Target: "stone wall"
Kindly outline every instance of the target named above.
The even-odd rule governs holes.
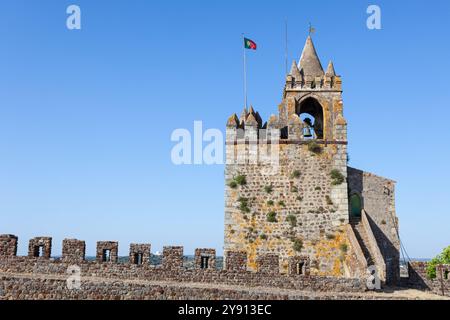
[[[129,261],[134,264],[143,264],[148,263],[150,262],[151,254],[151,245],[149,244],[130,244]]]
[[[225,269],[229,271],[238,271],[238,272],[247,270],[247,253],[243,251],[227,251],[226,253],[225,251],[225,256],[224,261]]]
[[[183,247],[177,246],[168,246],[163,248],[163,253],[162,264],[164,268],[169,269],[181,269],[183,266]]]
[[[366,213],[372,230],[386,265],[386,281],[389,283],[398,283],[400,276],[399,260],[400,258],[400,242],[398,234],[399,224],[395,208],[395,183],[394,181],[352,168],[348,168],[348,182],[350,195],[355,194],[359,195],[362,201],[362,207]]]
[[[212,269],[212,270],[216,269],[216,250],[214,249],[199,248],[195,250],[194,264],[196,269]]]
[[[348,244],[345,232],[345,227],[349,220],[346,182],[334,186],[331,171],[338,168],[345,180],[346,173],[346,153],[343,146],[321,144],[322,151],[318,154],[311,152],[307,144],[280,144],[280,166],[277,174],[264,174],[271,169],[271,165],[228,164],[226,169],[225,246],[225,250],[242,251],[248,252],[248,267],[252,270],[256,270],[256,256],[270,253],[279,254],[282,259],[282,268],[287,271],[289,257],[300,255],[310,256],[313,274],[343,276],[343,261],[341,247]],[[240,176],[244,176],[247,184],[234,188],[230,187],[230,182]],[[238,155],[244,146],[237,145],[226,148],[235,148]],[[264,145],[257,148],[263,149]]]
[[[29,257],[40,258],[48,259],[51,257],[52,239],[51,237],[37,237],[35,238],[30,240],[29,242],[28,251],[28,255]]]
[[[123,281],[106,281],[102,279],[87,279],[82,282],[81,290],[68,290],[65,278],[53,278],[49,279],[41,278],[10,276],[0,276],[0,300],[130,300],[247,300],[251,301],[266,300],[339,300],[386,299],[382,297],[371,296],[359,291],[333,292],[322,292],[282,290],[228,286],[217,287],[193,284],[155,283],[148,281],[143,281],[139,283]],[[26,292],[22,288],[27,288]]]
[[[17,253],[18,238],[16,236],[12,235],[0,235],[0,256],[15,256]]]
[[[85,260],[85,256],[86,246],[85,241],[82,241],[74,239],[65,239],[64,241],[63,239],[62,254],[62,258],[64,261],[76,263]]]
[[[118,261],[118,242],[108,241],[99,241],[98,243],[97,241],[96,258],[97,262],[106,262],[117,263]]]
[[[409,262],[408,267],[409,278],[402,278],[402,286],[410,287],[422,290],[427,290],[431,291],[436,294],[450,297],[450,278],[449,274],[450,270],[450,265],[440,265],[437,267],[436,274],[437,275],[436,279],[430,279],[427,274],[428,263],[424,262]]]
[[[123,298],[162,298],[163,296],[153,296],[152,291],[144,289],[141,296],[135,296],[138,290],[133,289],[146,287],[143,283],[151,283],[148,287],[153,287],[159,283],[176,283],[180,286],[189,286],[196,284],[209,292],[208,287],[213,292],[219,293],[223,286],[235,286],[241,288],[238,290],[250,290],[250,288],[267,288],[263,291],[272,292],[276,290],[282,290],[311,291],[311,294],[320,292],[337,293],[360,293],[365,292],[364,282],[359,279],[354,279],[298,275],[287,275],[274,272],[267,273],[261,272],[204,269],[168,268],[146,264],[142,265],[137,265],[130,263],[117,263],[83,262],[78,264],[80,270],[81,290],[67,290],[66,281],[70,275],[66,272],[72,265],[59,259],[49,260],[25,257],[0,258],[0,277],[4,280],[0,285],[4,296],[11,295],[21,299],[44,298],[56,297],[60,299],[80,298],[111,299],[111,295],[115,296],[116,289],[121,288],[117,296]],[[192,295],[190,299],[201,299],[203,295]],[[250,297],[245,294],[236,298],[240,299]],[[101,282],[103,285],[91,284],[92,281]],[[230,298],[225,295],[221,298]],[[184,292],[180,289],[179,294]]]

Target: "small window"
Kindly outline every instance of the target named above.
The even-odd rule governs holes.
[[[449,272],[450,274],[449,270],[445,270],[444,273],[444,278],[445,280],[449,280]]]
[[[103,262],[110,262],[111,260],[111,250],[107,249],[106,249],[104,250],[103,251]]]
[[[44,249],[43,246],[35,246],[34,249],[34,257],[43,257],[43,253]]]
[[[201,258],[201,266],[200,264],[201,269],[208,269],[209,265],[209,257],[203,256]]]
[[[138,265],[142,265],[143,263],[143,254],[141,253],[135,253],[134,256],[134,264]]]
[[[300,262],[296,264],[296,274],[299,275],[304,275],[304,272],[305,262]]]

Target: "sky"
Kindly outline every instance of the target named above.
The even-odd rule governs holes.
[[[152,252],[161,251],[164,245],[184,245],[186,254],[193,254],[196,247],[210,247],[222,252],[224,208],[224,165],[175,166],[171,160],[171,133],[180,127],[193,131],[194,121],[202,121],[204,129],[215,128],[224,131],[227,118],[243,109],[242,32],[258,44],[258,51],[248,52],[248,99],[265,119],[275,113],[281,100],[285,74],[285,21],[288,21],[288,63],[299,59],[311,23],[315,27],[314,42],[324,68],[331,59],[343,81],[344,114],[348,122],[350,165],[397,180],[396,201],[402,240],[410,257],[423,258],[433,257],[450,244],[450,169],[449,91],[450,57],[450,2],[445,0],[389,1],[206,1],[42,0],[38,1],[0,0],[0,189],[0,233],[19,235],[19,254],[26,254],[28,239],[37,236],[53,236],[53,255],[60,255],[63,238],[77,238],[87,241],[87,255],[94,255],[96,240],[119,240],[119,254],[127,255],[130,242],[152,243]],[[369,30],[366,25],[367,6],[377,4],[381,10],[382,30]],[[66,28],[67,7],[72,4],[81,7],[81,31]]]

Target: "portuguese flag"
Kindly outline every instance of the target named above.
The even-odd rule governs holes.
[[[257,48],[257,44],[253,41],[249,39],[245,38],[244,37],[244,41],[245,49],[256,50]]]

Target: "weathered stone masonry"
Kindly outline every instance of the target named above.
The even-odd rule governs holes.
[[[375,265],[384,283],[396,284],[399,279],[399,253],[398,222],[395,213],[394,182],[371,174],[347,167],[347,123],[343,115],[342,80],[336,73],[332,61],[324,72],[310,36],[308,38],[298,65],[294,60],[283,91],[283,99],[278,108],[278,115],[272,115],[265,124],[253,107],[244,109],[240,118],[235,114],[228,118],[226,136],[225,246],[225,250],[248,252],[247,267],[251,270],[257,270],[257,255],[276,254],[281,257],[281,269],[286,272],[291,258],[307,257],[310,274],[348,277],[364,275],[368,266]]]
[[[194,268],[190,269],[183,266],[183,247],[166,247],[164,260],[166,264],[155,266],[146,262],[136,265],[133,255],[128,263],[96,261],[87,261],[78,259],[83,242],[78,240],[64,240],[64,256],[60,259],[41,257],[17,257],[14,251],[16,241],[10,241],[9,245],[1,247],[0,256],[0,300],[5,299],[368,299],[377,298],[365,295],[365,279],[310,276],[307,257],[289,258],[289,274],[280,274],[278,255],[269,254],[257,257],[257,272],[246,270],[246,253],[229,251],[227,255],[228,266],[222,270],[202,266],[201,260],[197,259]],[[410,280],[404,280],[404,286],[415,287],[450,296],[450,287],[447,278],[443,292],[440,280],[427,281],[425,275],[426,264],[418,264],[419,268],[412,263]],[[68,271],[75,261],[68,257],[77,257],[75,265],[81,268],[81,290],[67,288]],[[215,249],[196,249],[196,257],[206,256],[215,261]],[[0,236],[0,239],[18,239],[14,236]],[[129,252],[134,252],[136,245],[131,244]],[[140,249],[147,249],[149,245],[140,245]]]
[[[206,292],[213,297],[224,299],[229,298],[241,299],[248,298],[288,298],[288,296],[273,294],[258,295],[247,292],[248,288],[274,288],[286,290],[306,290],[318,292],[334,292],[361,293],[365,291],[364,282],[359,279],[350,279],[314,276],[309,276],[303,263],[299,272],[294,266],[291,273],[287,274],[280,273],[278,256],[273,254],[258,257],[258,272],[246,271],[246,253],[229,251],[227,255],[227,266],[222,270],[215,269],[215,249],[197,249],[194,269],[190,269],[183,266],[183,247],[165,247],[163,253],[163,265],[151,266],[147,260],[141,264],[135,264],[135,256],[131,255],[128,263],[117,263],[116,259],[105,261],[102,256],[95,261],[80,259],[84,253],[84,242],[79,240],[63,240],[64,255],[57,259],[49,257],[19,257],[14,253],[15,241],[10,241],[9,245],[1,247],[0,263],[1,293],[0,298],[30,299],[43,298],[74,299],[78,298],[95,299],[105,299],[124,298],[124,290],[129,293],[128,298],[147,299],[182,297],[190,299],[195,298],[206,298]],[[73,265],[81,267],[82,290],[78,291],[68,290],[64,280],[69,276],[66,270]],[[103,254],[103,250],[115,251],[118,246],[118,242],[98,242],[97,251]],[[232,292],[213,288],[219,285],[247,288]],[[130,252],[146,250],[151,245],[140,245],[130,244]],[[204,293],[193,289],[190,284],[210,284],[211,288],[205,288]],[[163,289],[160,282],[187,284],[176,288],[171,285]],[[108,290],[117,290],[122,287],[122,294],[117,296]],[[197,296],[187,296],[188,290],[193,290]],[[10,239],[12,236],[0,236],[0,239]],[[20,290],[21,286],[26,286],[27,290]],[[206,266],[205,261],[202,257],[209,259]],[[165,296],[170,291],[172,296]],[[35,243],[34,239],[30,242]]]

